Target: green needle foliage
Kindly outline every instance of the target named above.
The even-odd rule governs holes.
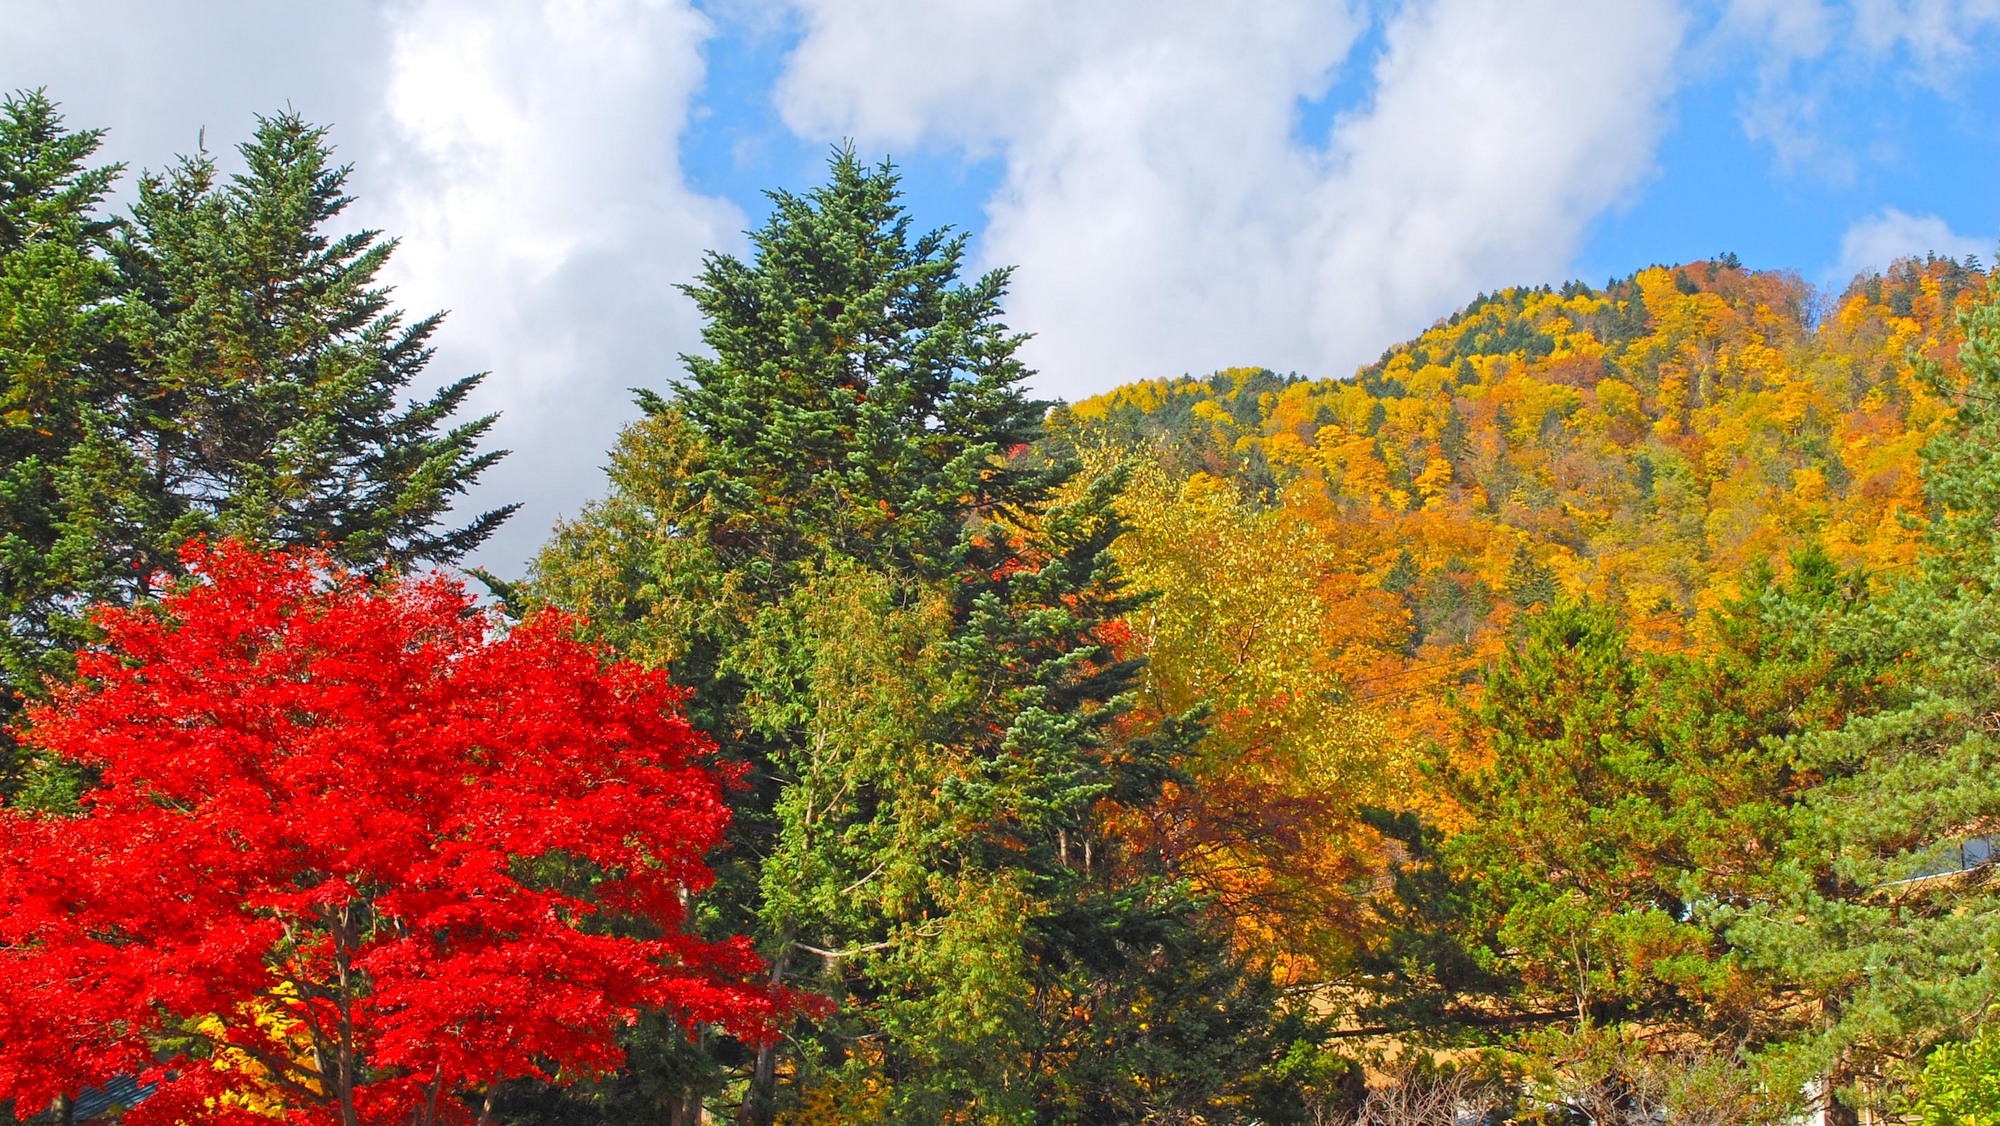
[[[1382,821],[1411,854],[1397,869],[1382,941],[1361,962],[1379,983],[1372,1016],[1417,1038],[1448,1043],[1488,1042],[1542,1024],[1665,1031],[1723,1052],[1789,1042],[1798,1009],[1793,982],[1731,943],[1731,912],[1768,901],[1774,868],[1791,842],[1796,805],[1819,777],[1799,767],[1799,738],[1835,728],[1880,700],[1879,665],[1842,642],[1840,628],[1867,606],[1867,585],[1815,549],[1795,555],[1786,582],[1760,567],[1745,578],[1743,593],[1707,618],[1713,641],[1703,655],[1638,652],[1610,607],[1571,600],[1527,617],[1514,644],[1488,668],[1479,703],[1461,717],[1467,746],[1438,761],[1439,777],[1462,806],[1467,823],[1444,835],[1405,818]]]
[[[2000,781],[1994,719],[2000,709],[2000,525],[2000,292],[1964,313],[1963,385],[1938,387],[1957,402],[1951,424],[1925,452],[1932,549],[1921,575],[1898,584],[1840,625],[1845,644],[1887,667],[1895,693],[1881,709],[1800,741],[1801,765],[1821,778],[1794,811],[1786,855],[1762,897],[1723,913],[1732,938],[1763,971],[1795,983],[1801,1003],[1796,1037],[1777,1052],[1802,1072],[1825,1072],[1851,1103],[1880,1098],[1933,1043],[1964,1037],[1983,1020],[2000,986],[2000,897],[1985,870],[1965,871],[1968,844],[1976,861],[2000,822]]]
[[[774,192],[772,218],[753,238],[754,264],[710,254],[700,282],[687,290],[708,323],[702,335],[715,357],[690,356],[675,407],[704,437],[710,460],[691,485],[691,494],[720,514],[714,533],[727,565],[740,564],[760,583],[790,585],[793,567],[831,554],[935,576],[950,568],[967,513],[1016,513],[1038,503],[1067,470],[1005,457],[1038,436],[1044,405],[1019,390],[1027,371],[1014,356],[1023,338],[1006,330],[999,305],[1007,274],[999,270],[962,285],[958,279],[965,238],[938,231],[913,236],[893,175],[869,173],[847,154],[833,164],[831,183],[807,197]]]
[[[890,168],[868,168],[841,152],[825,185],[802,197],[779,193],[749,262],[715,254],[690,292],[705,316],[712,357],[686,357],[688,378],[668,395],[640,394],[649,416],[626,433],[612,459],[612,493],[558,533],[537,564],[533,595],[584,611],[598,636],[670,669],[694,690],[690,710],[747,773],[713,922],[754,928],[776,976],[830,996],[838,1008],[800,1025],[786,1046],[748,1057],[718,1043],[708,1073],[687,1082],[755,1124],[790,1106],[818,1121],[1120,1122],[1249,1099],[1241,1080],[1282,1053],[1271,1033],[1272,991],[1241,972],[1173,873],[1121,847],[1116,816],[1154,801],[1198,730],[1191,716],[1146,728],[1130,719],[1136,664],[1113,653],[1103,628],[1138,606],[1108,549],[1123,529],[1111,508],[1122,477],[1073,484],[1077,467],[1033,454],[1045,407],[1022,394],[1021,339],[1001,321],[1004,272],[961,283],[962,237],[913,233]],[[660,1090],[650,1104],[670,1115],[689,1105],[687,1090]],[[624,1095],[608,1090],[600,1106],[615,1115]]]
[[[96,551],[104,532],[121,520],[118,483],[131,468],[113,432],[110,414],[126,387],[126,372],[117,346],[119,279],[107,260],[113,226],[96,213],[121,169],[90,165],[102,132],[67,130],[55,104],[37,91],[0,100],[0,608],[0,724],[13,720],[23,693],[35,693],[46,678],[67,673],[69,654],[85,637],[74,612],[85,602],[114,593],[129,576],[130,561]],[[17,787],[22,763],[0,753],[0,794]]]
[[[102,134],[67,130],[53,101],[36,91],[0,101],[0,555],[0,724],[70,670],[69,654],[90,637],[86,607],[142,600],[179,571],[178,549],[193,536],[232,536],[255,544],[322,547],[343,563],[368,570],[461,559],[514,510],[504,506],[452,527],[448,511],[502,452],[477,449],[494,417],[450,422],[481,377],[463,378],[412,402],[405,399],[430,360],[437,315],[406,324],[377,279],[395,244],[372,231],[333,234],[348,203],[345,167],[333,165],[325,131],[289,113],[260,120],[254,137],[240,148],[246,171],[223,181],[206,153],[182,160],[167,174],[142,177],[129,219],[106,218],[100,207],[121,169],[89,165]],[[23,768],[10,743],[0,758],[0,797],[19,788]]]
[[[406,323],[376,279],[396,245],[370,229],[337,236],[330,231],[352,199],[343,192],[349,169],[332,165],[325,130],[289,113],[260,120],[254,138],[239,148],[247,170],[222,183],[208,155],[185,158],[166,175],[143,177],[129,230],[115,251],[136,312],[128,343],[148,394],[139,418],[150,470],[175,507],[172,539],[189,530],[279,545],[323,545],[344,562],[366,568],[458,560],[492,533],[514,506],[483,513],[461,528],[440,527],[452,503],[505,452],[476,450],[494,415],[444,427],[482,377],[462,377],[415,403],[402,398],[427,365],[441,314]]]

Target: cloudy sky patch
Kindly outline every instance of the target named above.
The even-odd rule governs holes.
[[[600,490],[604,449],[633,412],[628,387],[665,385],[699,341],[694,312],[678,291],[708,248],[736,251],[767,209],[760,188],[810,188],[830,145],[847,138],[902,165],[918,219],[971,231],[977,266],[1016,266],[1011,319],[1030,332],[1041,393],[1076,398],[1123,381],[1248,363],[1337,377],[1487,288],[1608,276],[1727,251],[1834,285],[1903,253],[1990,254],[2000,227],[2000,133],[1986,109],[2000,100],[2000,0],[1634,0],[1590,5],[1548,0],[1271,0],[1238,6],[1182,0],[714,0],[350,0],[311,4],[0,1],[0,88],[47,86],[76,124],[109,127],[109,156],[154,169],[205,138],[219,152],[248,135],[253,114],[290,106],[333,127],[343,157],[355,163],[356,219],[402,238],[392,277],[411,311],[448,308],[437,375],[492,371],[480,408],[504,412],[495,439],[514,450],[475,503],[529,502],[481,561],[514,573],[560,515]]]

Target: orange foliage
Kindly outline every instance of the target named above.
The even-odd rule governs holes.
[[[1415,809],[1448,822],[1452,812],[1424,787],[1414,748],[1446,732],[1456,705],[1523,609],[1564,596],[1589,596],[1618,608],[1641,648],[1672,650],[1701,644],[1701,614],[1729,596],[1753,562],[1785,567],[1792,549],[1819,542],[1843,565],[1896,569],[1916,556],[1920,451],[1945,411],[1918,367],[1935,363],[1951,378],[1960,341],[1953,312],[1983,290],[1984,275],[1968,263],[1905,261],[1825,302],[1795,274],[1744,270],[1730,259],[1646,270],[1603,288],[1511,289],[1481,298],[1346,380],[1308,381],[1253,369],[1134,384],[1055,412],[1056,435],[1106,464],[1138,454],[1143,465],[1127,495],[1126,568],[1160,595],[1134,622],[1129,650],[1152,657],[1149,705],[1167,714],[1204,701],[1214,707],[1213,732],[1186,788],[1140,833],[1150,846],[1172,851],[1236,921],[1243,944],[1310,970],[1341,956],[1325,936],[1363,927],[1381,845],[1360,817],[1364,807]]]

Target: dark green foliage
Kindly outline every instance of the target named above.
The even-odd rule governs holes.
[[[460,529],[439,528],[451,504],[504,452],[475,449],[493,415],[441,430],[482,377],[465,376],[415,404],[400,399],[430,361],[437,314],[406,325],[376,280],[395,245],[368,229],[337,237],[329,231],[352,199],[343,194],[348,168],[332,165],[324,131],[289,113],[260,120],[254,139],[240,147],[247,170],[221,184],[207,155],[183,159],[169,174],[142,178],[129,235],[117,247],[117,259],[138,310],[129,342],[146,390],[140,418],[152,473],[174,509],[163,547],[171,551],[188,532],[219,534],[276,545],[325,545],[341,561],[366,568],[458,560],[488,536],[514,508],[485,512]]]
[[[747,569],[761,582],[786,583],[791,565],[828,553],[940,573],[967,513],[1008,511],[1043,495],[1059,474],[1009,455],[1036,437],[1044,407],[1019,393],[1026,371],[1014,356],[1023,338],[1006,330],[998,304],[1007,276],[998,270],[963,286],[957,280],[965,239],[939,230],[913,237],[893,175],[868,172],[848,152],[833,162],[829,184],[804,197],[774,192],[772,219],[754,235],[755,264],[710,254],[699,282],[686,288],[708,322],[703,335],[716,357],[684,356],[689,375],[675,402],[678,410],[705,438],[710,460],[693,483],[691,495],[723,515],[709,529],[727,567]]]
[[[1560,596],[1560,587],[1554,572],[1536,558],[1524,543],[1517,551],[1509,569],[1505,590],[1506,597],[1521,609],[1554,607]]]
[[[1222,407],[1231,423],[1242,433],[1257,433],[1262,424],[1261,409],[1268,397],[1303,381],[1297,374],[1283,375],[1261,368],[1223,370],[1201,379],[1184,377],[1152,385],[1163,394],[1136,399],[1115,394],[1099,401],[1088,424],[1080,421],[1065,405],[1057,405],[1048,416],[1049,433],[1037,446],[1052,452],[1073,452],[1076,441],[1087,433],[1089,443],[1153,452],[1172,470],[1182,473],[1204,470],[1232,478],[1246,499],[1265,501],[1279,482],[1260,447],[1237,459],[1216,448],[1214,425],[1195,410],[1203,402]]]
[[[1157,1107],[1221,1106],[1285,1048],[1271,1030],[1272,991],[1237,966],[1172,872],[1123,848],[1114,817],[1153,802],[1199,731],[1191,716],[1144,730],[1129,715],[1136,663],[1117,657],[1104,629],[1137,607],[1108,548],[1123,530],[1111,508],[1123,477],[1076,482],[1074,464],[1033,453],[1044,408],[1021,393],[1025,371],[999,313],[1004,273],[960,283],[961,238],[912,234],[893,172],[838,154],[825,185],[802,197],[779,193],[750,263],[713,255],[691,293],[706,316],[713,358],[688,357],[688,379],[671,397],[641,394],[650,416],[627,433],[614,457],[612,495],[563,528],[537,564],[534,596],[583,610],[599,633],[695,685],[692,713],[749,772],[712,919],[750,923],[776,975],[835,997],[838,1011],[800,1024],[786,1048],[745,1057],[722,1041],[688,1086],[718,1092],[752,1124],[799,1100],[835,1120],[937,1122],[959,1114],[1010,1122],[1123,1121]]]
[[[1306,1121],[1297,1078],[1284,1073],[1287,1048],[1317,1039],[1322,1030],[1296,1015],[1272,1022],[1278,999],[1272,982],[1244,972],[1221,937],[1193,923],[1195,904],[1125,893],[1090,899],[1043,923],[1033,947],[1045,970],[1034,1000],[1041,1070],[1030,1093],[1035,1123],[1129,1123],[1182,1120],[1292,1122]]]
[[[168,175],[143,177],[130,220],[105,219],[100,205],[121,169],[89,166],[101,134],[66,129],[54,103],[37,91],[0,102],[0,652],[0,724],[70,670],[69,653],[89,640],[88,607],[144,599],[159,576],[179,573],[179,547],[195,535],[232,536],[263,545],[324,547],[340,562],[366,569],[457,560],[478,545],[513,508],[493,510],[456,529],[445,525],[449,508],[500,454],[475,449],[493,418],[448,425],[479,377],[464,378],[413,404],[401,400],[428,363],[437,316],[405,326],[376,279],[394,245],[371,232],[330,234],[346,206],[346,169],[332,166],[324,132],[289,114],[261,120],[254,139],[240,148],[248,169],[222,184],[206,154],[182,160]],[[16,791],[24,765],[8,754],[0,762],[0,796]]]
[[[96,212],[120,169],[89,166],[101,134],[66,130],[55,105],[37,90],[0,101],[0,602],[0,725],[13,720],[23,694],[37,694],[46,678],[67,673],[69,653],[84,637],[73,615],[78,603],[116,588],[121,560],[99,558],[91,550],[90,528],[115,517],[101,487],[122,468],[106,418],[121,387],[121,367],[114,348],[116,277],[103,259],[111,228]],[[10,738],[0,734],[0,793],[10,792],[20,781]]]

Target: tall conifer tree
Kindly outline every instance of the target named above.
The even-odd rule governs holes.
[[[1834,1118],[1849,1121],[1935,1043],[1962,1037],[1993,1018],[1992,1001],[2000,991],[2000,897],[1989,868],[2000,806],[1995,717],[2000,711],[2000,481],[2000,285],[1962,313],[1961,376],[1930,368],[1934,389],[1957,405],[1947,428],[1924,452],[1931,549],[1920,576],[1901,582],[1838,625],[1838,642],[1888,669],[1889,705],[1799,742],[1801,771],[1820,780],[1793,812],[1792,839],[1763,893],[1722,911],[1733,938],[1761,970],[1784,979],[1812,1003],[1799,1006],[1793,1037],[1777,1051],[1801,1074],[1821,1074],[1843,1095]]]
[[[503,452],[475,448],[494,420],[490,415],[445,427],[482,377],[462,377],[414,404],[401,398],[427,366],[441,313],[406,323],[377,279],[396,244],[370,229],[339,235],[333,230],[352,198],[344,193],[349,169],[332,164],[325,131],[290,112],[260,120],[253,139],[239,148],[247,169],[222,183],[206,153],[183,159],[167,174],[142,178],[129,235],[117,247],[118,263],[139,315],[130,340],[147,396],[133,422],[149,455],[149,468],[176,510],[166,538],[207,531],[275,545],[323,546],[344,563],[364,567],[458,560],[489,535],[514,507],[490,510],[458,528],[441,527],[452,504]]]
[[[69,653],[90,635],[83,614],[92,603],[124,604],[149,596],[155,575],[177,573],[180,545],[195,535],[227,535],[263,545],[320,547],[347,565],[365,569],[461,559],[513,510],[505,506],[453,527],[447,510],[502,452],[477,449],[493,417],[450,423],[480,377],[462,378],[412,403],[403,398],[426,369],[439,316],[406,324],[376,280],[395,244],[365,230],[338,236],[348,169],[332,165],[325,132],[290,113],[263,120],[241,151],[247,170],[223,182],[205,153],[142,181],[130,220],[110,220],[100,208],[120,169],[89,165],[101,134],[67,129],[53,101],[35,91],[0,102],[0,557],[0,723],[69,669]],[[15,791],[22,766],[9,738],[0,762],[0,797]]]
[[[98,552],[99,535],[124,506],[116,483],[125,461],[109,427],[124,375],[116,348],[118,282],[104,255],[114,226],[97,212],[120,168],[90,165],[102,133],[66,129],[56,104],[37,90],[0,100],[0,725],[13,720],[23,696],[68,669],[68,654],[83,638],[75,610],[88,599],[107,596],[128,573],[127,561]],[[10,736],[0,735],[0,793],[10,792],[19,779]]]
[[[734,862],[720,865],[735,911],[754,922],[775,971],[836,998],[839,1012],[797,1030],[789,1050],[739,1060],[742,1122],[767,1123],[780,1103],[805,1099],[827,1120],[938,1122],[956,1113],[1014,1122],[1115,1121],[1208,1106],[1264,1061],[1270,994],[1236,972],[1173,877],[1122,851],[1108,814],[1153,801],[1194,729],[1185,719],[1152,731],[1126,730],[1135,665],[1114,653],[1109,626],[1137,605],[1108,550],[1121,529],[1111,507],[1117,479],[1074,485],[1075,467],[1031,455],[1045,407],[1024,396],[1018,337],[1001,320],[1004,272],[961,283],[962,237],[913,233],[890,168],[869,169],[841,152],[825,185],[803,197],[778,192],[749,262],[715,254],[689,292],[706,317],[711,357],[688,357],[688,379],[669,396],[641,395],[650,412],[614,453],[612,495],[560,531],[537,565],[536,595],[583,610],[608,639],[671,668],[697,691],[691,711],[752,774],[739,803]],[[725,1047],[690,1084],[721,1084],[732,1064]]]

